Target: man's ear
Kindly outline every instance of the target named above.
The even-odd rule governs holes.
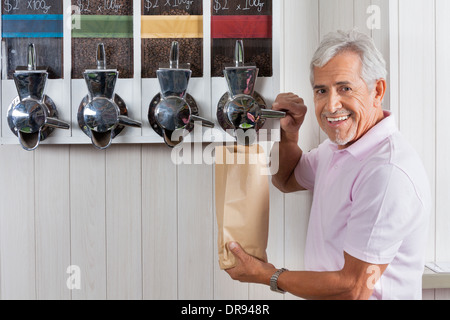
[[[377,107],[382,107],[382,103],[386,92],[386,80],[384,79],[380,79],[376,81],[373,94],[374,94],[374,106]]]

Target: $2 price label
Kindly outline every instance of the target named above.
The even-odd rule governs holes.
[[[40,13],[47,14],[50,9],[51,9],[51,5],[48,5],[47,1],[45,0],[25,0],[21,2],[20,0],[4,0],[3,4],[3,8],[6,13],[11,13],[18,10],[27,10]],[[25,4],[25,9],[24,7]]]
[[[241,10],[245,11],[254,9],[258,10],[256,11],[261,13],[266,3],[262,0],[242,0],[240,1],[234,6],[231,5],[230,0],[213,0],[212,7],[215,13],[217,13],[221,11],[230,11],[228,10],[235,11],[241,11]]]

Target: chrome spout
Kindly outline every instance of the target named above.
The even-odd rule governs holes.
[[[91,140],[92,143],[97,149],[102,150],[109,148],[112,143],[113,138],[112,131],[112,130],[105,132],[101,133],[101,132],[92,131]]]
[[[23,149],[27,151],[34,151],[39,145],[41,141],[41,130],[37,131],[39,132],[31,133],[26,133],[19,131],[18,134],[19,142]]]

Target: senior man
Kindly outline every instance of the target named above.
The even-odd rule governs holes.
[[[422,277],[431,199],[430,188],[424,168],[418,156],[398,130],[393,115],[381,107],[386,88],[386,69],[384,59],[369,36],[353,31],[332,33],[325,37],[314,55],[311,65],[311,80],[314,91],[315,112],[319,125],[329,138],[315,150],[305,153],[298,146],[300,128],[308,111],[302,99],[291,93],[279,95],[273,106],[275,110],[286,110],[288,117],[281,122],[282,138],[278,146],[280,155],[280,170],[273,178],[274,185],[285,193],[307,190],[313,190],[313,198],[305,252],[305,271],[277,270],[273,265],[262,262],[246,254],[238,243],[228,243],[229,248],[238,259],[238,266],[227,271],[233,279],[245,282],[267,284],[276,292],[289,292],[305,299],[422,299]]]

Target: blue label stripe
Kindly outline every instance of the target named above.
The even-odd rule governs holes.
[[[12,15],[8,14],[10,15],[2,15],[2,20],[59,20],[63,21],[63,15],[61,14],[40,14],[20,15]]]
[[[63,37],[63,15],[2,15],[2,38],[18,38],[25,37],[23,38]]]

